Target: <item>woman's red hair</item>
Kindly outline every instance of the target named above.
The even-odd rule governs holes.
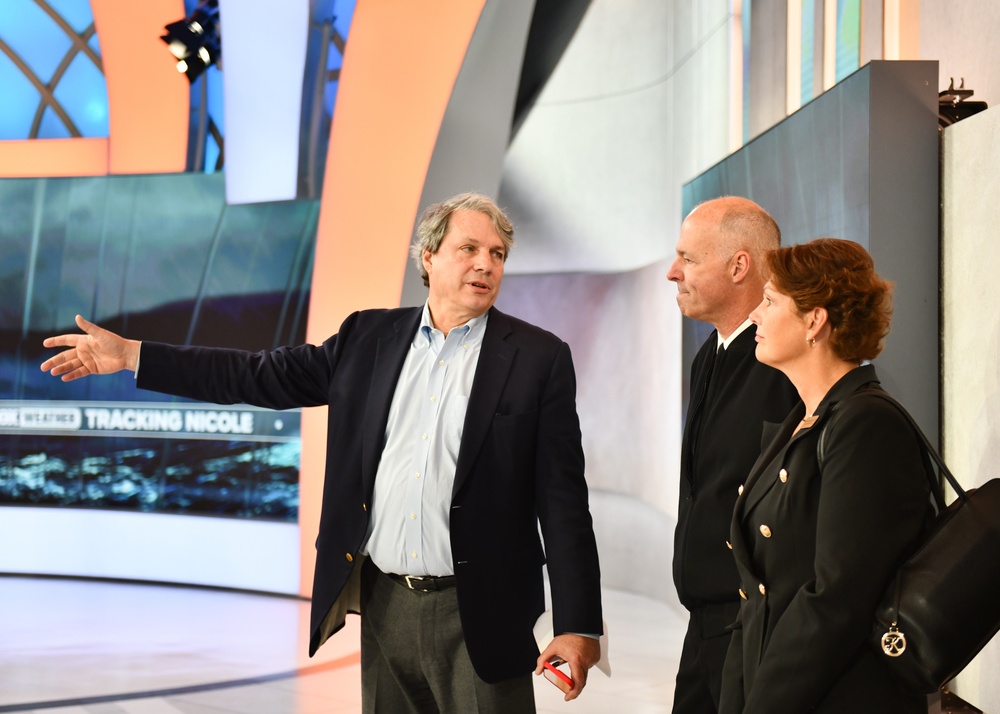
[[[830,340],[834,353],[846,361],[857,363],[877,357],[890,330],[892,303],[891,294],[892,284],[878,276],[874,269],[874,261],[864,248],[852,241],[829,238],[820,238],[807,243],[782,247],[768,254],[771,283],[775,290],[791,298],[802,313],[819,307],[826,309],[832,330]]]

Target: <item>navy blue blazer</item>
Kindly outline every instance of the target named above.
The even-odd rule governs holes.
[[[575,404],[575,376],[569,347],[556,336],[492,308],[467,408],[452,497],[450,531],[460,615],[470,658],[481,679],[494,682],[533,671],[538,652],[531,629],[544,608],[543,565],[547,562],[556,632],[601,633],[602,625],[598,556],[589,508],[579,421]],[[408,348],[419,324],[421,308],[357,311],[345,320],[338,333],[322,343],[260,352],[143,343],[138,381],[141,388],[222,404],[244,403],[275,409],[328,405],[327,459],[312,600],[310,654],[343,625],[346,612],[360,612],[360,549],[369,524],[369,510],[392,397]]]

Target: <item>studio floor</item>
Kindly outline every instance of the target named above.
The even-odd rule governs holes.
[[[35,712],[45,714],[352,714],[360,712],[359,618],[351,616],[344,630],[329,640],[311,660],[307,657],[308,603],[297,599],[198,588],[55,578],[0,576],[0,712]],[[587,688],[578,700],[566,703],[556,688],[540,677],[534,683],[539,714],[665,713],[671,710],[674,675],[685,623],[679,611],[664,603],[625,592],[606,590],[604,596],[612,677],[592,669]]]

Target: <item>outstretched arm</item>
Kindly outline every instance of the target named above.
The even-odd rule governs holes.
[[[62,381],[67,382],[90,375],[109,374],[125,369],[135,371],[137,367],[140,344],[138,340],[129,340],[96,325],[77,315],[76,323],[85,334],[68,334],[46,338],[43,343],[46,348],[61,347],[69,348],[44,361],[41,365],[42,371],[48,371],[54,376],[61,376]]]

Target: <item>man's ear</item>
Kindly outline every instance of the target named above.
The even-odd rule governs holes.
[[[733,283],[740,283],[746,279],[750,273],[751,260],[748,252],[744,251],[738,251],[731,259],[729,268],[731,277]]]
[[[430,273],[431,262],[432,260],[433,254],[429,249],[424,249],[422,256],[422,264],[424,268],[425,272]]]

